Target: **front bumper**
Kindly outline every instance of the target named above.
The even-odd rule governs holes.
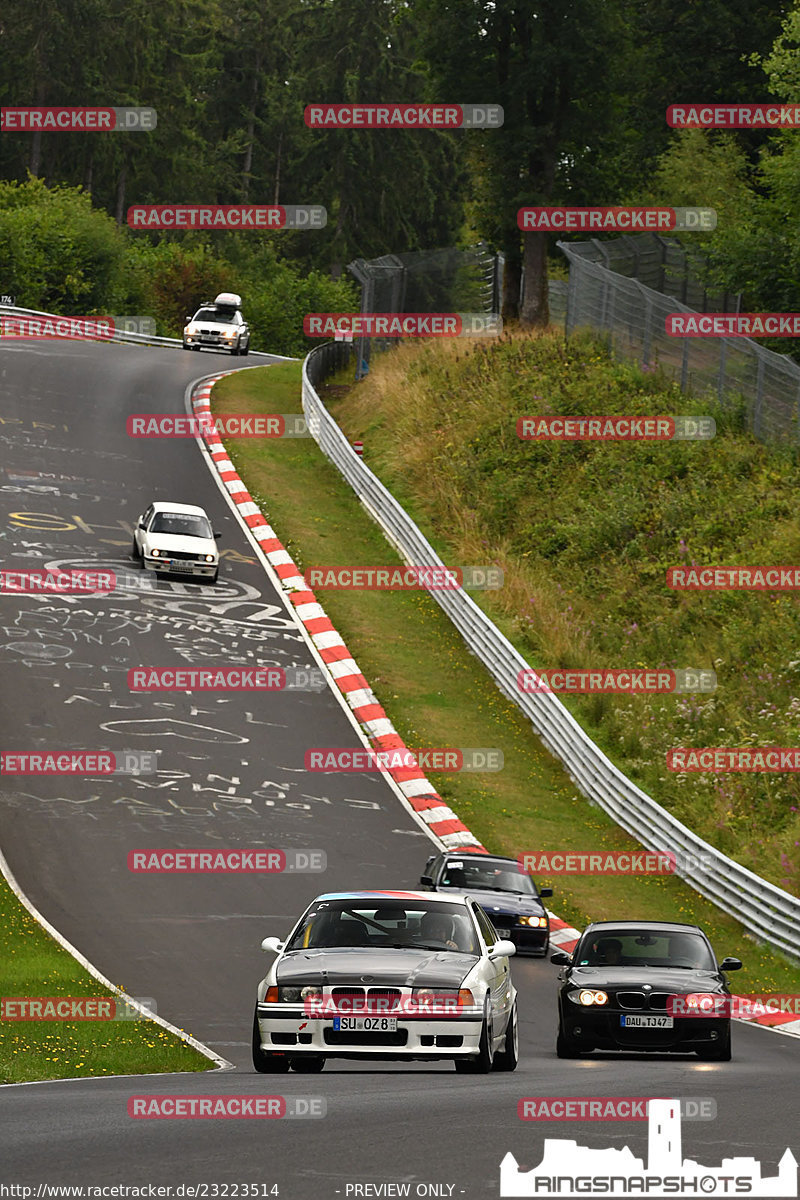
[[[189,334],[183,336],[183,342],[185,346],[196,346],[216,349],[229,350],[235,349],[237,344],[237,338],[227,339],[219,335],[211,334]]]
[[[217,572],[219,563],[192,562],[191,560],[173,560],[166,558],[155,558],[145,555],[144,562],[144,569],[163,574],[175,574],[176,576],[210,578]]]
[[[335,1030],[333,1017],[311,1017],[299,1006],[258,1002],[257,1013],[262,1049],[270,1053],[286,1053],[292,1056],[311,1054],[334,1058],[409,1059],[429,1060],[473,1056],[478,1053],[482,1027],[482,1012],[478,1011],[466,1016],[416,1017],[398,1015],[396,1032],[342,1032]]]
[[[725,1037],[730,1023],[728,1018],[673,1018],[673,1029],[645,1028],[628,1028],[621,1025],[621,1015],[634,1015],[628,1010],[613,1008],[608,1011],[592,1011],[587,1007],[573,1013],[568,1011],[562,1015],[562,1027],[569,1040],[587,1048],[636,1051],[688,1052],[719,1045]]]

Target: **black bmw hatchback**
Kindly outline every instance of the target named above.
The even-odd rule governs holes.
[[[708,939],[699,926],[651,921],[612,921],[589,924],[570,955],[561,950],[551,955],[551,962],[562,967],[558,1000],[559,1022],[556,1051],[559,1058],[577,1058],[595,1049],[641,1052],[694,1052],[702,1059],[727,1062],[731,1057],[730,1010],[724,998],[730,996],[725,972],[741,969],[741,960],[728,957],[718,964]]]

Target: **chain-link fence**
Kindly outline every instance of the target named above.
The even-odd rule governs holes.
[[[740,311],[741,295],[708,288],[709,257],[699,246],[681,243],[678,239],[644,233],[604,240],[592,239],[559,244],[564,251],[568,247],[571,253],[622,275],[636,279],[647,287],[678,300],[695,312],[736,312]]]
[[[791,359],[760,346],[750,339],[715,337],[682,338],[666,335],[665,322],[668,313],[696,311],[678,300],[610,270],[575,250],[575,243],[557,243],[570,262],[565,330],[568,335],[579,327],[589,327],[605,335],[611,353],[669,369],[684,390],[714,389],[721,403],[745,401],[749,428],[757,438],[800,440],[800,366]]]
[[[347,268],[361,286],[361,313],[436,313],[465,312],[488,313],[499,311],[502,266],[498,258],[484,243],[467,249],[450,248],[385,255],[371,260],[355,259]],[[368,368],[372,341],[380,346],[393,344],[394,340],[360,338],[358,344],[356,377],[360,378]]]

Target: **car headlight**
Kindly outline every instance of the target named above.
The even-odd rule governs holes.
[[[213,563],[215,560],[215,556],[212,554],[207,554],[205,557],[205,561],[209,563]]]
[[[157,557],[161,556],[161,552],[158,548],[154,548],[150,550],[150,553],[152,557]]]
[[[546,928],[548,924],[548,920],[547,917],[541,916],[520,916],[517,918],[520,925],[522,925],[534,928]]]
[[[601,990],[587,989],[580,989],[568,993],[568,996],[571,1001],[584,1007],[605,1005],[608,1001],[608,997],[607,993]]]
[[[322,996],[322,987],[319,985],[279,985],[276,990],[277,992],[277,1000],[281,1002],[296,1003],[309,998]]]

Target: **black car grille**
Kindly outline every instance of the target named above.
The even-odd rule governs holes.
[[[408,1035],[407,1030],[400,1030],[393,1032],[363,1031],[339,1031],[327,1028],[323,1032],[325,1044],[333,1048],[358,1045],[363,1046],[374,1046],[401,1047],[407,1045]]]
[[[666,1012],[669,993],[663,992],[645,992],[641,990],[631,990],[616,992],[616,1001],[619,1007],[626,1010],[647,1010],[661,1012]]]
[[[168,557],[174,559],[200,562],[204,561],[205,556],[197,553],[176,551],[164,551],[164,557]]]
[[[375,1001],[399,1000],[402,994],[401,988],[382,987],[336,986],[331,989],[331,997],[336,1000],[341,999],[364,1001],[368,999]],[[380,1012],[391,1012],[398,1005],[380,1004]]]

